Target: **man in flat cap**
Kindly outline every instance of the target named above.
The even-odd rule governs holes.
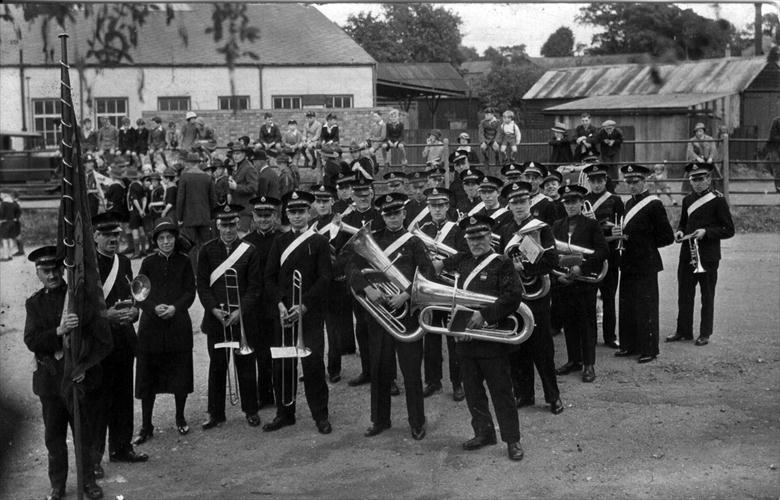
[[[598,143],[600,151],[600,161],[608,167],[608,172],[611,178],[617,178],[619,168],[617,163],[620,159],[620,152],[623,141],[623,133],[618,127],[617,129],[615,120],[606,120],[602,123],[602,127],[597,134],[596,139]]]

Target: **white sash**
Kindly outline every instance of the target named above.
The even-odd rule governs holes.
[[[396,251],[402,246],[410,239],[414,236],[410,232],[406,232],[399,237],[390,245],[386,248],[383,252],[388,258]]]
[[[494,220],[496,220],[501,216],[508,212],[508,210],[506,207],[502,207],[498,209],[492,214],[489,216]]]
[[[530,206],[531,208],[541,201],[545,199],[549,199],[547,196],[540,192],[533,196],[530,201]]]
[[[487,257],[478,265],[472,271],[466,278],[463,282],[462,289],[466,290],[470,284],[482,270],[494,260],[501,256],[497,253],[493,253]]]
[[[118,274],[119,262],[119,258],[117,254],[114,254],[112,266],[108,276],[102,287],[104,298],[107,298],[113,287],[116,281]]]
[[[591,209],[594,214],[595,214],[596,210],[611,196],[611,192],[605,191],[595,202],[591,204]]]
[[[411,221],[407,227],[407,230],[411,231],[415,226],[417,224],[426,216],[430,213],[429,207],[427,206],[426,206],[419,212],[415,218]]]
[[[347,215],[353,211],[354,211],[355,208],[353,203],[347,206],[347,208],[340,214],[342,218],[343,217]]]
[[[484,208],[485,208],[485,205],[483,201],[481,201],[473,207],[467,214],[467,216],[472,216],[476,214]]]
[[[628,212],[624,218],[622,226],[624,230],[632,218],[643,208],[653,201],[659,200],[659,198],[654,195],[649,195],[632,207]]]
[[[294,250],[298,248],[302,243],[310,237],[317,233],[312,227],[302,233],[285,249],[280,258],[280,267],[281,267]]]
[[[250,244],[242,241],[231,254],[210,274],[210,287],[224,274],[227,269],[232,267],[243,254],[250,248]]]
[[[435,241],[439,243],[442,243],[451,231],[456,224],[455,222],[449,221],[442,226],[442,228],[436,236]]]
[[[702,206],[710,201],[711,201],[718,197],[712,192],[710,192],[703,196],[698,199],[688,207],[687,211],[687,215],[690,217],[692,213]]]

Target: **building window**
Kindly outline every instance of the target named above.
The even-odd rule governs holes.
[[[301,96],[273,96],[273,109],[301,109]]]
[[[218,109],[223,110],[249,110],[249,96],[220,96],[218,99]]]
[[[185,97],[158,97],[158,111],[186,111],[190,110],[190,97]]]
[[[353,99],[352,95],[338,95],[336,96],[326,96],[325,100],[325,104],[326,108],[351,108],[352,106]]]
[[[97,127],[100,127],[100,118],[106,118],[110,121],[112,125],[118,128],[121,126],[121,118],[128,116],[128,102],[126,98],[95,98],[95,106]]]
[[[58,147],[61,138],[60,123],[61,116],[60,99],[33,99],[33,115],[34,131],[42,133],[46,147]]]

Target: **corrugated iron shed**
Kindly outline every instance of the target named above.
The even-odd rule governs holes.
[[[571,111],[577,112],[584,111],[591,111],[596,112],[602,110],[616,111],[623,110],[631,110],[636,111],[640,110],[661,109],[683,110],[701,104],[713,101],[731,95],[726,93],[718,93],[716,94],[662,94],[631,96],[594,96],[550,107],[544,109],[544,114],[553,114]]]
[[[618,95],[628,96],[662,94],[735,94],[743,91],[767,64],[766,59],[762,57],[752,58],[725,58],[656,66],[662,82],[659,86],[653,82],[650,65],[634,64],[566,68],[547,71],[524,96],[523,99],[572,99],[595,96]]]
[[[377,84],[395,88],[425,93],[452,96],[465,96],[468,89],[466,82],[457,70],[450,63],[378,63],[377,68]]]

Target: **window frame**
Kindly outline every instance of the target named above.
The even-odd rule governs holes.
[[[60,98],[32,98],[31,103],[33,131],[41,133],[44,141],[45,147],[59,147],[62,138],[60,125],[61,117]],[[39,103],[42,107],[42,112],[38,113],[36,108]],[[52,110],[48,111],[45,109],[47,104],[51,104]],[[42,128],[38,127],[39,121],[37,120],[42,120]],[[47,125],[53,125],[51,128]],[[53,142],[48,139],[52,138]]]
[[[235,95],[231,96],[218,96],[217,109],[222,110],[234,110],[240,111],[249,110],[251,106],[251,100],[249,95]],[[246,105],[245,107],[235,107],[235,103],[240,103],[245,101]],[[224,102],[229,106],[223,107],[223,100],[225,100]]]
[[[129,117],[129,103],[127,97],[93,97],[93,104],[94,116],[95,129],[99,129],[100,118],[107,117],[115,128],[121,128],[121,118],[125,117]],[[101,100],[107,104],[111,101],[115,101],[113,102],[115,109],[112,111],[105,111],[101,112],[99,108]],[[124,111],[119,113],[117,103],[121,101],[124,105]]]
[[[354,107],[354,94],[335,94],[333,95],[325,95],[325,109],[349,109]],[[337,99],[341,99],[341,105],[339,106],[335,105]],[[349,99],[349,105],[347,106],[344,105],[344,100]]]
[[[288,110],[295,109],[302,109],[303,100],[303,96],[299,95],[274,95],[271,97],[272,105],[272,109]],[[290,107],[284,106],[284,100],[290,100]],[[277,106],[277,100],[281,100],[282,106]],[[297,107],[295,104],[297,100]]]
[[[157,111],[168,112],[170,111],[175,112],[189,111],[192,109],[191,96],[185,96],[181,95],[177,96],[157,96]],[[179,105],[174,109],[169,106],[164,110],[162,104],[164,102],[169,103],[175,100],[186,100],[186,106],[183,110]]]

